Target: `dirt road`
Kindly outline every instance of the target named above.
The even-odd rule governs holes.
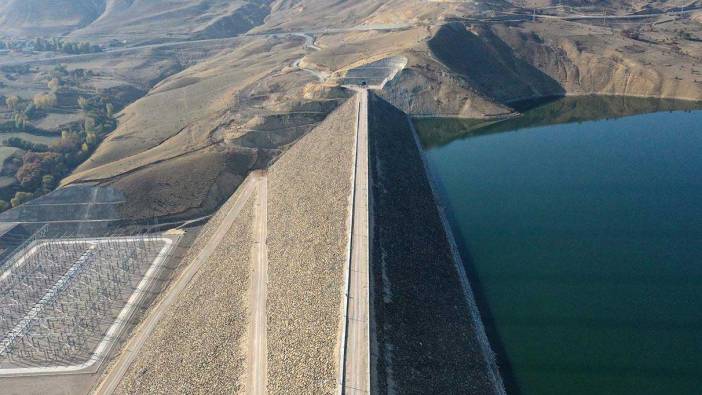
[[[266,309],[268,269],[267,250],[267,204],[268,200],[267,179],[264,178],[258,182],[258,189],[255,210],[255,240],[253,248],[252,261],[253,266],[252,275],[252,281],[250,293],[250,305],[251,317],[249,333],[249,352],[247,393],[259,395],[266,393],[267,366],[267,320]]]

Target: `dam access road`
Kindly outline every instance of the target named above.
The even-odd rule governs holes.
[[[341,354],[343,361],[341,394],[370,394],[370,378],[369,279],[369,166],[368,135],[368,89],[358,88],[357,93],[358,108],[357,112],[356,131],[355,164],[352,197],[351,243],[348,278],[347,303],[344,339]]]

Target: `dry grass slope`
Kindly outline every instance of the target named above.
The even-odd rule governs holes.
[[[273,165],[269,173],[269,212],[268,358],[268,389],[270,394],[334,393],[337,384],[338,368],[338,347],[346,256],[349,196],[353,166],[353,151],[356,117],[356,100],[348,100],[313,131],[294,146]]]

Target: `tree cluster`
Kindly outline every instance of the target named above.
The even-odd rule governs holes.
[[[42,93],[38,94],[33,97],[33,101],[34,107],[38,109],[43,110],[53,107],[57,106],[58,100],[56,94],[52,92],[48,93]]]
[[[36,38],[31,42],[35,51],[45,51],[62,52],[68,54],[81,54],[102,52],[102,48],[96,45],[92,45],[88,42],[75,42],[65,41],[59,38],[54,38],[50,40],[40,38]]]
[[[42,144],[33,143],[24,139],[17,137],[11,137],[3,141],[3,143],[5,146],[18,148],[27,151],[41,152],[45,152],[49,151],[49,146]]]
[[[19,148],[26,151],[21,159],[15,159],[17,166],[15,177],[19,184],[19,190],[9,204],[0,201],[0,211],[10,207],[14,207],[34,198],[50,192],[56,185],[56,181],[64,177],[74,168],[88,158],[106,134],[117,126],[113,116],[114,109],[111,103],[104,98],[98,97],[86,98],[80,96],[78,103],[84,114],[84,120],[81,126],[72,130],[62,130],[60,139],[50,145],[38,144],[16,137],[9,138],[5,141],[5,145]],[[19,117],[25,117],[21,121],[26,124],[27,120],[24,112],[14,114]],[[44,103],[38,103],[36,101],[29,105],[39,107]]]

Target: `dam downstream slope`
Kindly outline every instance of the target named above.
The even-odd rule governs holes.
[[[339,371],[339,346],[341,338],[343,294],[348,241],[348,223],[354,159],[354,142],[357,107],[357,100],[347,100],[317,127],[292,147],[269,169],[268,244],[268,297],[267,301],[268,371],[267,389],[269,394],[332,393],[337,392]]]
[[[185,259],[186,269],[164,295],[162,318],[157,305],[149,315],[155,319],[152,330],[148,320],[140,327],[131,344],[126,346],[124,358],[120,358],[96,393],[156,393],[235,392],[244,387],[243,380],[246,356],[242,346],[245,342],[248,315],[247,289],[251,274],[250,260],[254,237],[254,202],[251,196],[256,183],[259,177],[251,177],[242,189],[235,194],[203,229]],[[136,352],[133,359],[127,355]]]
[[[369,139],[370,143],[372,218],[371,266],[372,314],[375,322],[374,363],[374,386],[377,393],[451,393],[496,394],[503,393],[491,354],[486,356],[483,351],[485,347],[480,336],[480,323],[472,320],[470,306],[466,300],[455,268],[451,251],[423,164],[405,114],[374,94],[369,101]]]

